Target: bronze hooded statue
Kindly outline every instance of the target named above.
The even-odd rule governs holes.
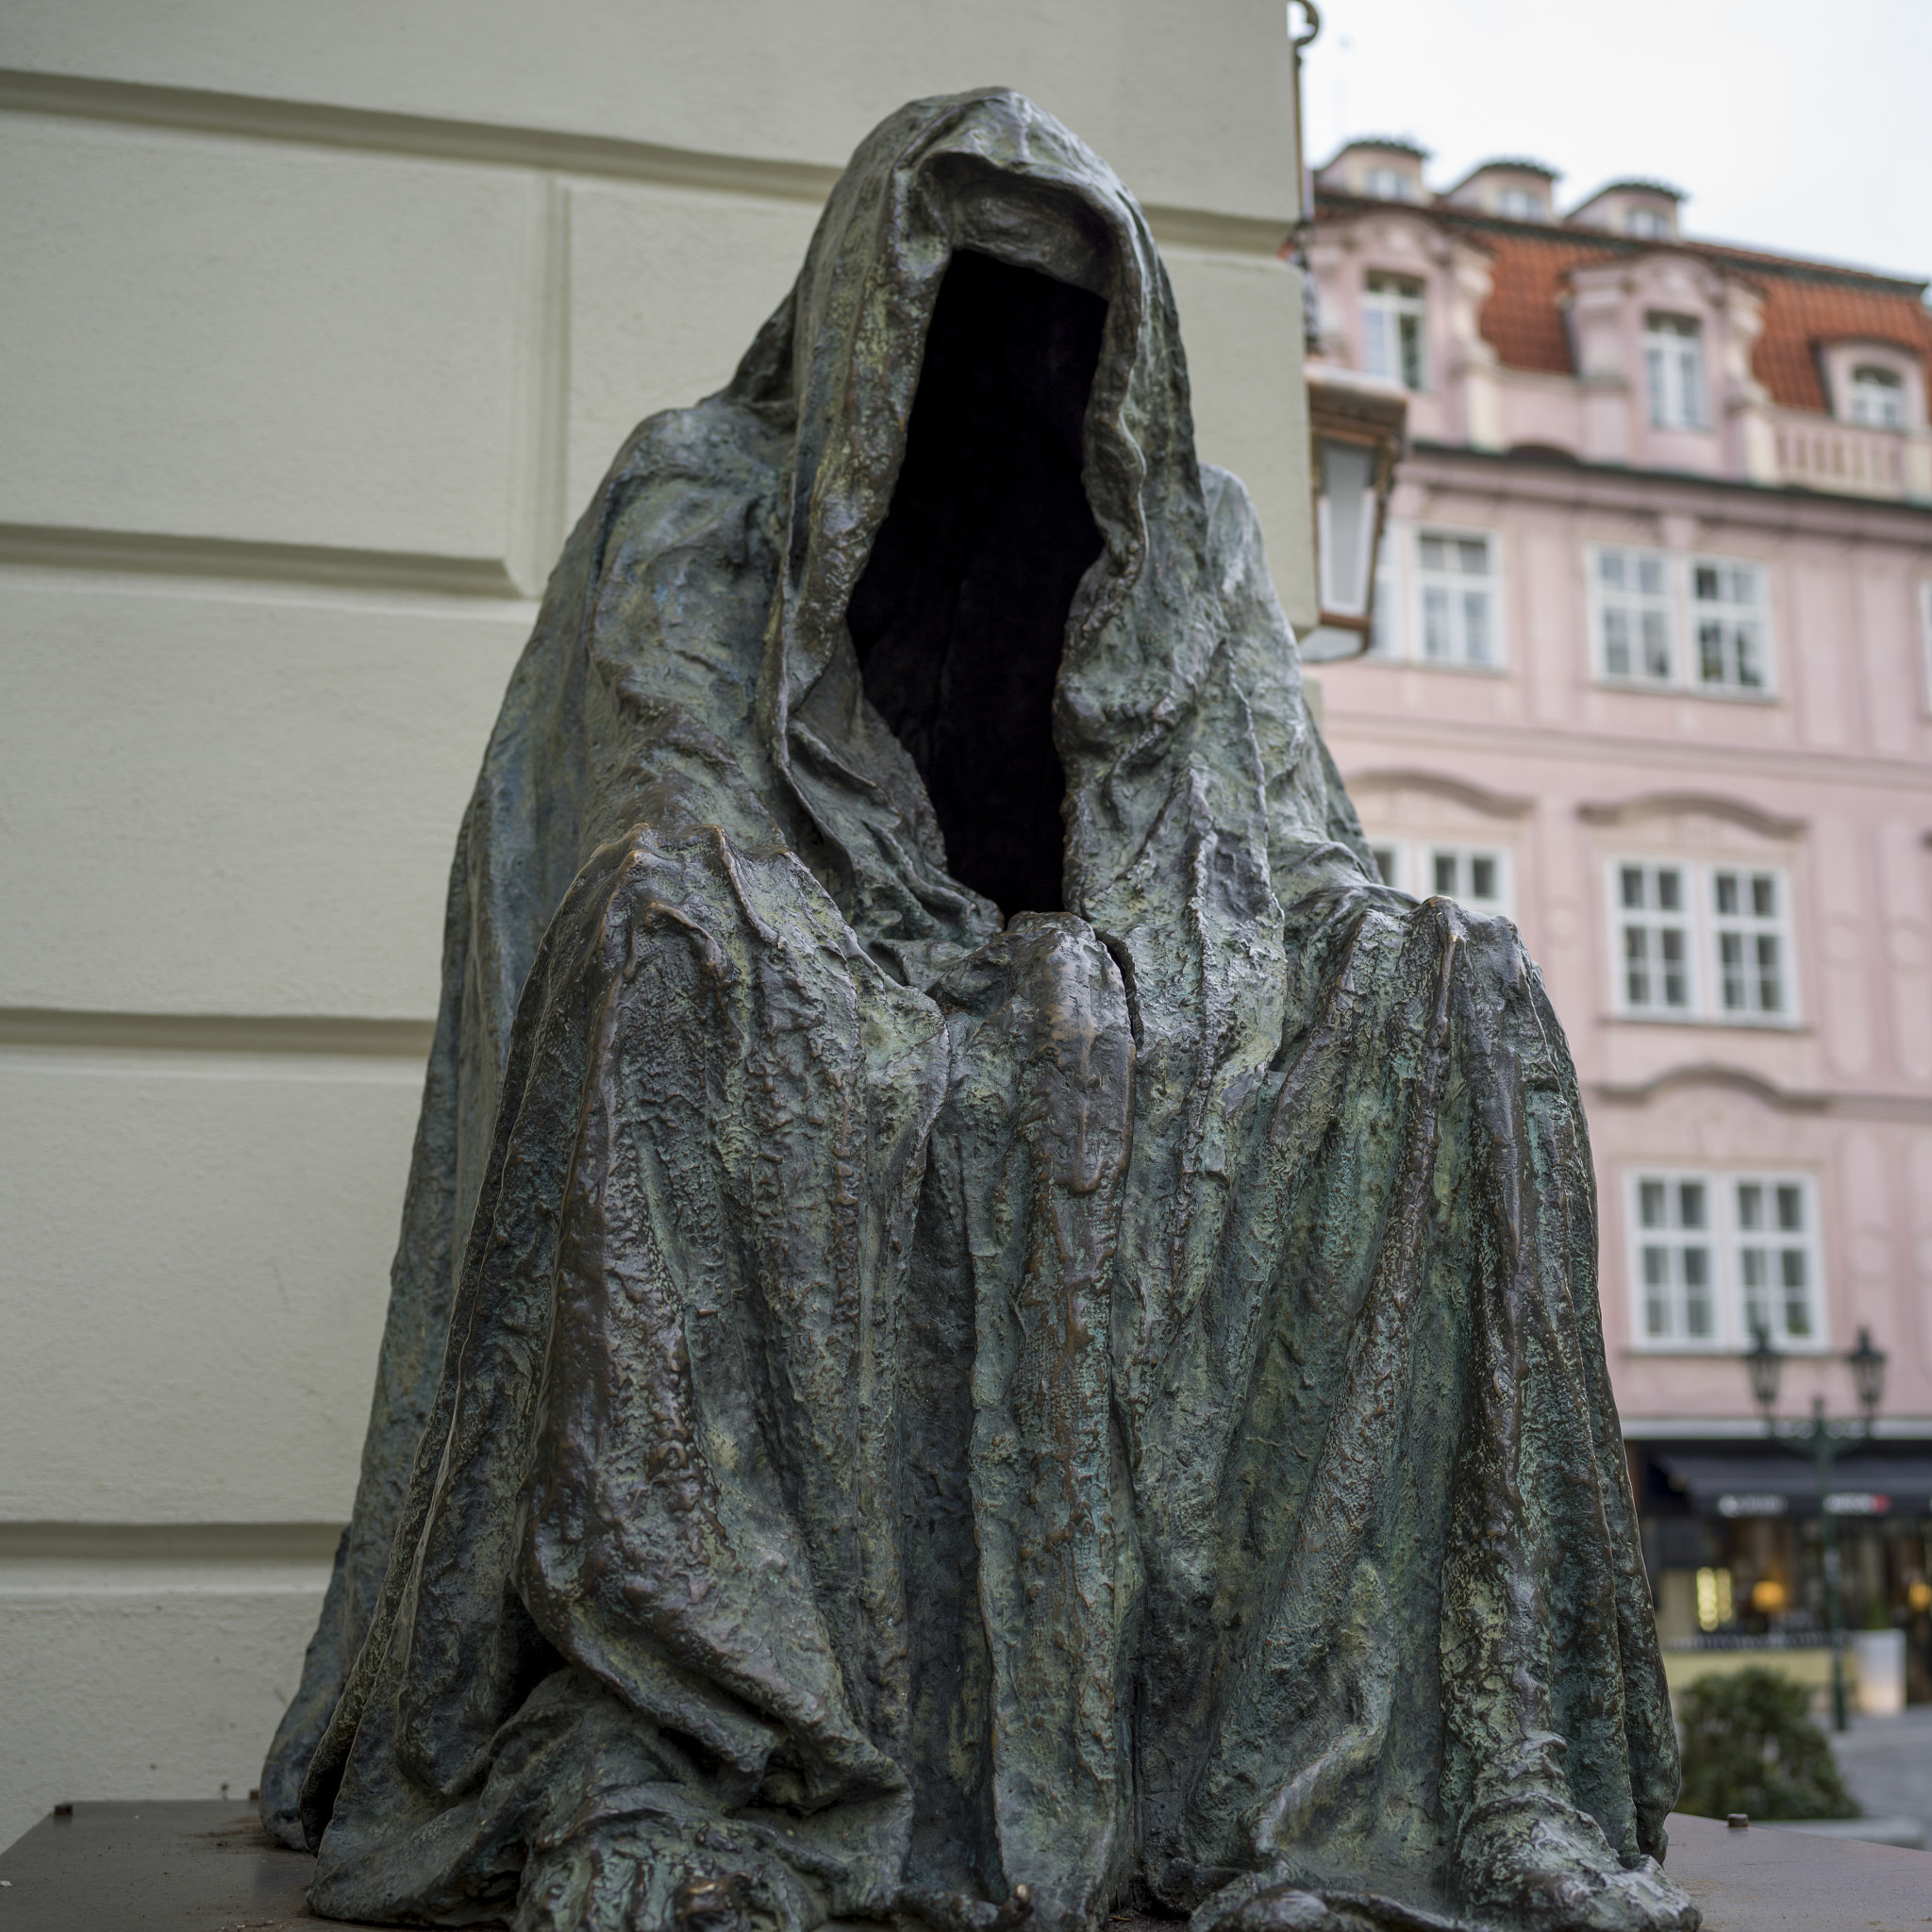
[[[911,104],[869,136],[833,193],[798,281],[721,394],[641,425],[568,542],[491,741],[452,867],[441,998],[358,1497],[304,1678],[263,1774],[264,1822],[319,1853],[312,1904],[334,1917],[453,1924],[501,1912],[530,1932],[724,1921],[799,1932],[830,1916],[1080,1932],[1123,1901],[1219,1932],[1440,1924],[1689,1928],[1697,1915],[1658,1869],[1677,1758],[1599,1331],[1591,1164],[1565,1041],[1512,927],[1383,889],[1313,723],[1241,486],[1197,462],[1173,298],[1141,213],[1107,166],[1022,97],[987,92]]]

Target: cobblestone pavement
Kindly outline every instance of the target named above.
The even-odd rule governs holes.
[[[1909,1817],[1925,1828],[1927,1847],[1932,1847],[1932,1705],[1919,1705],[1891,1719],[1854,1716],[1850,1731],[1841,1736],[1827,1731],[1836,1757],[1852,1790],[1870,1817]]]

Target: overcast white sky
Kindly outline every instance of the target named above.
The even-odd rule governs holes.
[[[1406,135],[1433,152],[1426,178],[1440,190],[1491,155],[1525,155],[1564,172],[1556,189],[1560,211],[1614,176],[1659,176],[1689,193],[1682,214],[1687,233],[1932,278],[1932,0],[1320,0],[1324,31],[1307,54],[1303,82],[1308,161],[1319,167],[1347,137],[1368,133]]]

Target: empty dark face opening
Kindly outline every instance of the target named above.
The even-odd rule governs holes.
[[[847,613],[867,695],[914,759],[935,809],[953,877],[996,903],[1004,912],[1062,910],[1064,773],[1052,738],[1052,705],[1071,598],[1103,544],[1081,485],[1082,427],[1108,306],[1102,298],[1032,271],[960,251],[947,266],[930,325],[901,471],[891,506]]]

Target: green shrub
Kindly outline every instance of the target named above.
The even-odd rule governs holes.
[[[1691,1815],[1719,1818],[1740,1811],[1757,1820],[1857,1817],[1861,1809],[1844,1785],[1824,1735],[1808,1715],[1808,1692],[1780,1674],[1760,1666],[1699,1678],[1675,1701],[1676,1713],[1684,1729],[1683,1785],[1677,1808]]]

